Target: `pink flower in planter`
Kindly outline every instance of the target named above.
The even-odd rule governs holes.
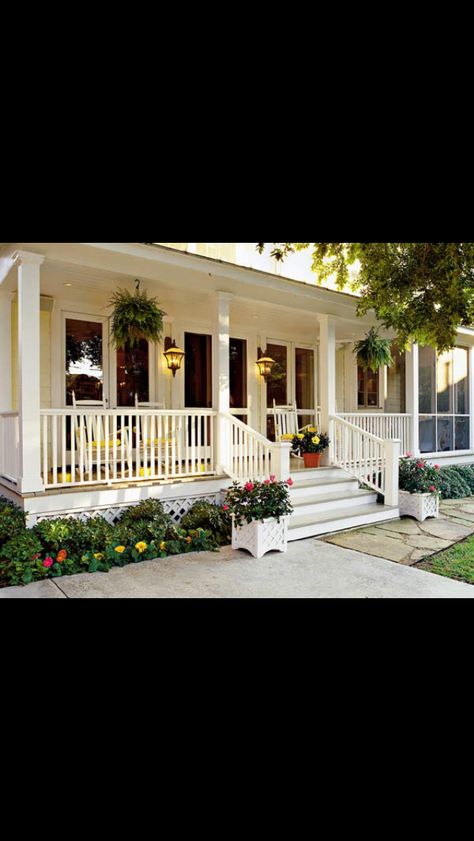
[[[53,560],[51,557],[47,557],[43,562],[43,566],[46,568],[50,568],[53,564]]]
[[[423,468],[425,467],[425,463],[423,461],[419,461],[416,466],[418,467],[416,468]]]
[[[223,505],[223,511],[227,511],[229,510],[229,506],[227,505]]]
[[[409,452],[407,452],[405,457],[407,458],[411,458],[413,457],[413,453]]]
[[[270,485],[271,483],[270,479],[266,479],[264,482],[265,485]]]
[[[429,487],[429,491],[431,492],[435,492],[436,491],[436,487],[432,485],[432,486]]]
[[[251,482],[247,482],[245,486],[245,490],[246,490],[249,492],[253,491],[254,487],[253,483]]]
[[[292,485],[293,487],[294,482],[291,477],[287,480],[287,482],[286,484],[291,487]]]
[[[434,468],[437,470],[440,470],[440,465],[436,464],[435,466],[434,464]]]
[[[270,474],[270,482],[272,482],[272,483],[276,481],[276,476],[272,474],[271,476]]]

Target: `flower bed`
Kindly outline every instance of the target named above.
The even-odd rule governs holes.
[[[127,510],[119,522],[113,526],[100,516],[84,521],[69,519],[45,520],[31,530],[26,529],[24,514],[11,503],[0,499],[0,587],[25,584],[49,578],[80,573],[107,572],[113,567],[190,552],[216,550],[219,542],[212,531],[200,527],[190,528],[176,527],[169,516],[164,513],[161,503],[156,500],[148,500]]]

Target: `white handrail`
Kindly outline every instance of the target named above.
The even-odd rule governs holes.
[[[345,413],[337,412],[337,416],[347,421],[384,440],[389,439],[399,439],[401,442],[401,452],[406,453],[412,451],[411,438],[411,415],[406,413],[384,413],[376,412],[368,413],[361,412]]]
[[[260,481],[268,477],[272,471],[272,450],[275,445],[258,432],[231,415],[227,414],[222,417],[224,424],[223,434],[224,458],[224,468],[232,479],[242,481],[249,480]]]
[[[342,468],[355,477],[363,484],[367,485],[385,497],[385,504],[394,506],[398,505],[398,478],[400,447],[400,441],[396,439],[384,440],[347,421],[339,415],[331,415],[330,420],[331,453],[334,464]]]

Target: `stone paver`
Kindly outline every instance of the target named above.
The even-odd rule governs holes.
[[[345,549],[314,538],[290,543],[287,553],[270,553],[258,561],[243,551],[233,551],[229,546],[219,553],[203,553],[186,555],[117,568],[108,574],[79,575],[60,579],[61,588],[69,598],[322,598],[474,598],[474,587],[364,553]],[[46,582],[48,586],[40,590],[37,584],[24,588],[9,588],[0,592],[2,598],[49,598],[54,583]]]
[[[474,503],[469,499],[441,501],[440,506],[440,517],[436,519],[427,519],[422,524],[411,518],[400,519],[365,528],[330,535],[322,538],[325,542],[376,555],[404,565],[414,564],[427,557],[450,546],[474,533]]]

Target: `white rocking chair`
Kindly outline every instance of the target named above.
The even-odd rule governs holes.
[[[128,431],[126,427],[119,430],[115,436],[113,431],[105,435],[103,419],[99,414],[101,408],[105,410],[105,401],[87,400],[76,400],[75,391],[72,391],[73,408],[98,409],[98,414],[93,414],[90,419],[89,413],[73,416],[74,429],[77,453],[82,453],[83,471],[92,482],[94,467],[99,481],[102,466],[110,467],[126,461],[128,470],[132,469],[130,458]]]
[[[285,405],[276,405],[275,399],[273,402],[273,412],[275,431],[275,441],[278,443],[285,439],[290,440],[289,436],[293,436],[299,433],[306,431],[310,425],[306,425],[300,428],[299,423],[298,412],[296,403]],[[293,453],[292,455],[297,458],[303,458]]]

